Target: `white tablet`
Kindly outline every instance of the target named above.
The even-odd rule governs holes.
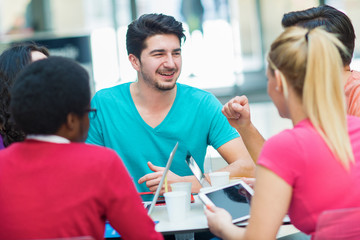
[[[210,188],[199,193],[199,197],[202,202],[206,205],[215,206],[226,209],[231,215],[234,223],[237,223],[248,220],[250,216],[250,202],[254,192],[253,189],[244,182],[240,180],[238,182],[227,185],[220,187],[214,188]]]

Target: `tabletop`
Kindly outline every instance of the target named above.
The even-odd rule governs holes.
[[[170,234],[184,233],[195,232],[208,231],[207,221],[206,217],[204,213],[204,207],[197,195],[194,196],[195,202],[191,204],[191,210],[187,214],[186,219],[182,222],[170,222],[167,214],[166,205],[155,206],[154,210],[151,215],[151,218],[155,221],[159,221],[156,225],[156,231],[160,232],[165,235]],[[292,224],[287,224],[281,226],[277,235],[277,238],[283,237],[292,234],[300,232],[299,230],[295,228]]]

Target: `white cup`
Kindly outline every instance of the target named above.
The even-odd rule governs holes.
[[[190,182],[176,182],[178,183],[173,183],[170,185],[173,192],[183,191],[186,192],[186,208],[189,212],[190,208],[191,198],[191,191],[192,183]]]
[[[178,222],[185,219],[186,217],[186,192],[182,191],[177,191],[175,192],[168,192],[164,193],[165,200],[169,219],[172,222]]]
[[[212,187],[216,187],[225,185],[229,184],[230,181],[229,180],[230,173],[228,172],[211,172],[213,173],[209,173],[210,178]]]

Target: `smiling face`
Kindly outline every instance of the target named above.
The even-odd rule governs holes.
[[[159,34],[147,38],[145,42],[146,48],[142,52],[140,56],[140,60],[130,53],[129,58],[133,66],[138,72],[138,80],[143,82],[152,87],[158,90],[165,91],[173,89],[180,74],[182,65],[180,42],[177,36],[172,34]]]

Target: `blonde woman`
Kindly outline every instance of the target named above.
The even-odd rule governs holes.
[[[336,37],[319,28],[311,30],[296,27],[292,27],[285,30],[273,43],[268,58],[268,93],[279,111],[280,116],[292,119],[294,129],[284,131],[268,140],[265,144],[258,160],[257,178],[255,188],[255,194],[252,201],[251,216],[247,229],[239,228],[232,224],[230,215],[224,210],[216,207],[206,211],[209,227],[214,234],[224,239],[275,239],[283,218],[288,212],[294,226],[306,234],[314,234],[319,216],[324,210],[360,207],[360,188],[356,187],[360,181],[360,119],[346,115],[345,99],[343,91],[342,71],[343,67],[338,48],[346,52],[345,48]]]

